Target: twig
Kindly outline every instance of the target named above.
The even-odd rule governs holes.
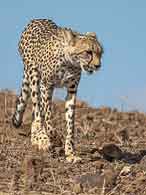
[[[105,186],[106,182],[105,181],[105,177],[104,177],[102,189],[101,194],[102,195],[106,194],[105,193]]]

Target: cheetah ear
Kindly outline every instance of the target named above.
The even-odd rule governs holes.
[[[85,35],[90,37],[97,38],[96,33],[94,32],[86,32]]]
[[[65,39],[68,45],[69,44],[71,46],[73,46],[75,43],[75,36],[72,31],[71,29],[65,29],[64,31]]]

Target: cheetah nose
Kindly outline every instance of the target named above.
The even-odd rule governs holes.
[[[96,69],[97,69],[101,67],[101,64],[97,64],[99,65],[94,65]]]

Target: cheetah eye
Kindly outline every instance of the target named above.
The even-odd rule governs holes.
[[[92,55],[92,51],[90,50],[85,52],[89,55]]]

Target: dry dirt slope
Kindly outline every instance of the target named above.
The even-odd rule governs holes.
[[[138,112],[128,112],[124,113],[116,110],[104,107],[96,109],[89,107],[86,103],[78,101],[77,103],[76,116],[76,146],[78,154],[83,158],[82,162],[75,164],[69,164],[65,161],[63,148],[65,135],[64,103],[61,101],[54,102],[53,107],[54,116],[53,121],[56,138],[54,141],[54,149],[49,152],[43,153],[36,151],[31,147],[30,140],[31,106],[30,103],[27,109],[22,127],[18,129],[13,128],[11,122],[11,118],[14,107],[16,97],[14,93],[8,92],[0,92],[0,190],[0,194],[18,194],[27,195],[31,194],[36,195],[64,194],[65,195],[79,194],[114,195],[146,195],[146,115]]]

